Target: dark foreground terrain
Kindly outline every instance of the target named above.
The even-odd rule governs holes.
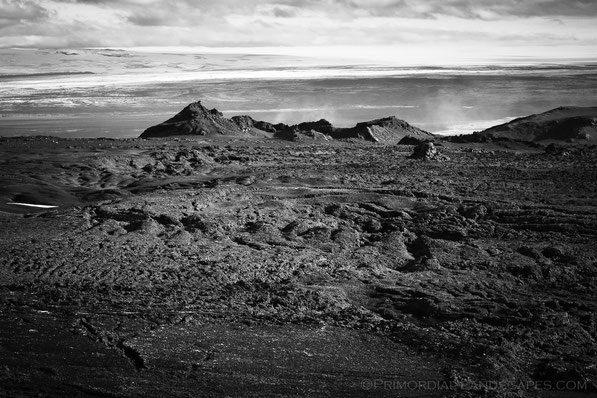
[[[199,138],[140,140],[69,140],[38,138],[0,139],[0,396],[162,397],[237,396],[273,397],[520,396],[588,397],[596,392],[597,184],[597,148],[586,146],[546,152],[545,148],[446,143],[438,147],[445,161],[410,160],[412,146],[338,142],[294,143],[271,140],[204,142]],[[55,205],[55,210],[22,204]]]

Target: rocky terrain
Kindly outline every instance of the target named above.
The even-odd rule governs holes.
[[[340,139],[357,139],[388,144],[395,144],[405,140],[409,143],[433,139],[434,135],[411,125],[404,121],[392,116],[367,122],[361,122],[350,128],[337,128],[325,119],[313,122],[305,122],[290,126],[282,123],[273,124],[265,121],[257,121],[248,115],[235,116],[229,119],[216,109],[208,109],[198,101],[190,104],[172,118],[164,122],[149,128],[142,133],[141,138],[169,137],[195,135],[212,137],[225,136],[275,138],[293,141],[302,141]]]
[[[576,141],[592,144],[597,143],[597,107],[561,107],[539,114],[516,119],[504,124],[498,125],[474,134],[454,137],[450,137],[450,141],[459,142],[517,141],[530,142],[565,142],[572,143]]]
[[[436,141],[419,146],[397,145],[390,133],[408,128],[395,118],[361,124],[350,130],[339,130],[322,121],[294,126],[289,130],[300,139],[273,139],[279,130],[248,118],[226,119],[195,104],[186,110],[201,117],[174,118],[151,133],[183,128],[183,137],[144,139],[61,139],[50,137],[0,138],[0,396],[156,397],[221,396],[287,397],[320,396],[589,397],[597,392],[596,344],[597,232],[597,147],[577,143],[561,148],[515,142],[460,143]],[[357,129],[378,138],[354,140]],[[245,139],[262,134],[254,129],[269,133],[268,139]]]

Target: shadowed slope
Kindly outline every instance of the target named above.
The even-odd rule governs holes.
[[[495,126],[478,133],[482,137],[490,139],[511,139],[527,141],[535,141],[552,140],[565,141],[570,140],[593,141],[597,141],[597,107],[561,107],[542,113],[512,120],[512,121],[501,125]]]

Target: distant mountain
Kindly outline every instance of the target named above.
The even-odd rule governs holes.
[[[366,122],[362,122],[350,128],[336,128],[328,121],[324,119],[312,122],[305,122],[290,126],[282,123],[274,124],[263,121],[257,121],[247,115],[235,116],[229,119],[216,109],[209,109],[205,107],[199,101],[190,104],[171,119],[147,129],[141,134],[141,138],[163,137],[191,135],[210,136],[222,136],[270,137],[292,141],[342,139],[354,138],[389,144],[396,144],[405,139],[409,142],[430,140],[435,139],[434,135],[411,125],[393,116]]]
[[[597,107],[560,107],[546,112],[512,120],[510,122],[492,127],[480,132],[465,136],[452,137],[449,141],[472,142],[480,142],[506,140],[512,140],[532,142],[543,141],[597,141]]]

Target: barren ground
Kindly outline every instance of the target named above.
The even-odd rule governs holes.
[[[197,140],[67,140],[37,137],[0,140],[0,396],[99,396],[106,397],[277,396],[588,396],[596,391],[597,184],[596,147],[575,148],[554,156],[540,149],[455,145],[438,147],[451,160],[439,162],[408,159],[413,147],[352,143],[290,143],[272,140],[205,142]],[[60,206],[51,210],[11,204],[15,202]]]

